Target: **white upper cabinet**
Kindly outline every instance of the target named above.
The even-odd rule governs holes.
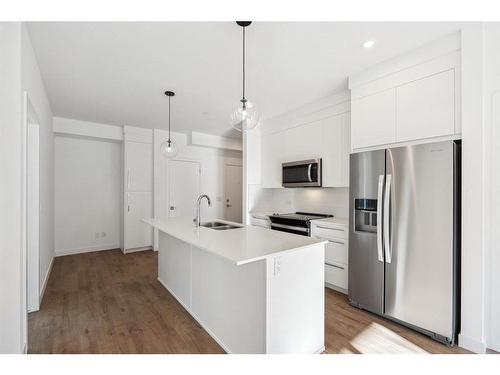
[[[328,187],[348,187],[349,174],[350,116],[351,113],[347,112],[324,120],[323,127],[322,145],[323,155],[323,168],[322,172],[323,186]]]
[[[396,89],[390,89],[375,94],[352,100],[351,105],[351,135],[352,149],[368,147],[396,142]]]
[[[153,179],[153,149],[152,144],[126,141],[124,145],[125,149],[124,158],[125,156],[125,191],[152,191]]]
[[[323,168],[322,187],[333,187],[348,186],[349,136],[349,111],[339,114],[298,126],[262,136],[262,188],[282,188],[282,163],[317,158],[322,158]]]
[[[460,54],[460,38],[458,34],[440,42],[375,66],[348,78],[351,91],[351,151],[356,152],[365,150],[403,145],[410,143],[442,140],[459,138],[461,131],[460,104],[461,81]]]
[[[261,161],[262,177],[261,179],[262,187],[267,188],[281,188],[281,162],[280,153],[284,148],[284,143],[280,136],[280,133],[274,133],[272,134],[267,134],[262,136],[262,157]]]
[[[455,130],[455,93],[454,70],[453,69],[400,86],[396,89],[397,105],[397,142],[409,141],[419,139],[452,135]]]

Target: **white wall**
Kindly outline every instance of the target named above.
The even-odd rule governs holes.
[[[484,180],[485,176],[483,150],[484,152],[483,90],[483,24],[471,24],[462,30],[462,200],[462,286],[461,331],[459,339],[459,345],[476,352],[484,352],[484,270],[483,266],[484,258]]]
[[[122,177],[121,179],[122,161],[121,143],[87,138],[64,136],[55,136],[55,249],[57,255],[118,248],[120,244],[121,196]]]
[[[500,152],[499,148],[500,142],[500,48],[500,23],[487,23],[485,27],[485,60],[484,73],[485,121],[487,129],[485,136],[486,143],[484,152],[486,163],[486,192],[485,239],[487,251],[485,255],[485,283],[486,287],[485,294],[485,306],[486,312],[485,337],[487,347],[500,353],[500,272],[500,245],[500,233],[497,229],[500,221]]]
[[[212,207],[205,204],[202,205],[201,212],[203,220],[207,220],[224,217],[224,164],[229,163],[240,165],[242,164],[242,153],[238,151],[233,151],[202,147],[193,146],[189,144],[188,138],[185,134],[172,132],[171,138],[176,142],[179,148],[179,154],[175,159],[196,161],[200,162],[202,172],[201,177],[201,193],[209,195],[212,201]],[[167,176],[168,160],[160,154],[160,145],[168,138],[168,131],[154,129],[154,210],[155,218],[159,219],[168,217],[168,200],[167,202],[168,193]],[[158,240],[156,232],[155,235],[155,248],[157,248]]]
[[[41,294],[48,277],[50,267],[54,254],[54,139],[52,131],[52,113],[49,101],[39,69],[34,52],[26,26],[22,23],[21,76],[21,82],[22,90],[27,92],[30,100],[38,116],[40,133],[40,196],[40,227],[39,231],[40,235],[40,245],[39,249],[40,263],[40,280],[39,284]]]
[[[0,272],[1,277],[0,288],[0,353],[20,353],[23,349],[23,336],[22,327],[23,311],[21,298],[22,294],[21,275],[21,253],[22,249],[21,236],[21,196],[22,192],[21,177],[21,154],[22,150],[21,137],[21,30],[21,23],[0,23],[0,88],[0,174],[2,178],[0,185]]]

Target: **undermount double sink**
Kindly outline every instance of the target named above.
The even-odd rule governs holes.
[[[238,226],[227,223],[216,221],[210,221],[212,222],[207,222],[200,224],[200,226],[216,230],[227,230],[232,229],[241,228],[241,226]]]

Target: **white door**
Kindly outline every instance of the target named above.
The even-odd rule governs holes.
[[[186,161],[169,161],[168,185],[169,189],[168,209],[169,217],[177,217],[186,216],[195,218],[196,214],[196,201],[200,193],[200,164],[196,162]]]
[[[125,241],[125,250],[143,248],[152,246],[153,242],[153,234],[151,226],[144,223],[141,219],[153,217],[152,196],[152,192],[127,192],[125,195],[126,204],[125,211],[125,231],[124,235]]]
[[[225,164],[224,180],[225,202],[224,218],[227,220],[242,223],[242,167],[238,165]]]
[[[153,166],[152,145],[153,144],[127,141],[125,143],[125,172],[126,184],[125,191],[152,191],[153,171]]]
[[[27,130],[27,203],[26,211],[27,209],[27,268],[27,308],[28,312],[39,311],[39,295],[40,291],[39,284],[39,217],[40,213],[39,200],[39,124],[28,123]]]

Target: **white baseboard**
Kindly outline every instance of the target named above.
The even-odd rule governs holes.
[[[77,254],[90,252],[101,251],[116,249],[120,248],[120,244],[115,243],[113,244],[106,244],[80,248],[63,249],[57,250],[55,251],[55,255],[56,257],[60,256]]]
[[[55,257],[55,255],[54,255],[51,260],[45,276],[43,281],[39,296],[39,302],[38,306],[40,306],[42,302],[43,298],[48,282],[52,269]]]
[[[146,247],[142,247],[129,249],[122,250],[123,253],[126,254],[131,253],[145,251],[152,250],[154,249],[150,246],[144,246]]]
[[[486,347],[484,343],[475,339],[469,337],[462,334],[459,334],[459,341],[458,339],[459,344],[458,345],[463,348],[475,353],[480,354],[485,354],[486,352]]]

